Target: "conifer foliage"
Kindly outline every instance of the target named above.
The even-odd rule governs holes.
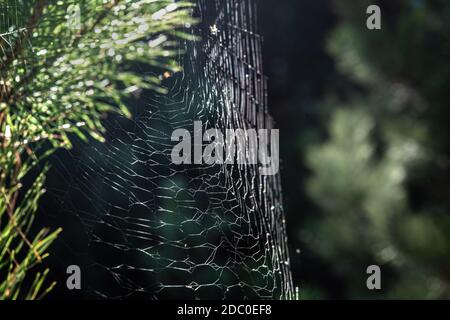
[[[132,93],[142,89],[151,89],[164,92],[161,82],[163,78],[180,69],[176,62],[179,41],[192,39],[185,28],[196,22],[191,15],[191,3],[182,1],[158,0],[74,0],[67,1],[46,0],[0,0],[0,299],[39,299],[52,289],[54,283],[47,282],[48,269],[41,273],[33,270],[47,258],[47,249],[62,230],[43,229],[37,232],[31,232],[34,218],[40,197],[45,193],[45,180],[49,167],[45,160],[59,147],[71,148],[70,136],[74,134],[85,140],[93,139],[101,140],[104,130],[101,119],[107,112],[117,112],[130,116],[126,98]],[[133,67],[138,64],[155,71],[150,74],[134,72]]]

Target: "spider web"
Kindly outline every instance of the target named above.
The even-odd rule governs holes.
[[[262,72],[261,38],[257,33],[255,4],[250,0],[197,0],[196,12],[201,22],[191,30],[202,39],[194,43],[188,41],[179,57],[185,71],[169,78],[166,83],[170,93],[164,95],[142,92],[132,120],[110,115],[105,121],[107,130],[106,143],[75,144],[73,150],[60,152],[54,162],[54,173],[48,182],[51,191],[53,218],[57,220],[62,216],[73,217],[62,222],[66,235],[59,256],[63,264],[75,261],[83,265],[83,290],[91,296],[103,298],[143,298],[236,299],[265,298],[288,299],[293,297],[279,175],[269,176],[260,175],[258,165],[174,165],[171,160],[172,132],[177,129],[188,129],[193,137],[194,121],[201,121],[205,130],[211,128],[226,129],[273,128],[273,121],[267,111],[266,80]],[[73,230],[81,230],[75,236]]]

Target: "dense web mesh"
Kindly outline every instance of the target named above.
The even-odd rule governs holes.
[[[104,121],[108,130],[106,143],[78,144],[69,152],[60,152],[54,163],[54,174],[48,179],[52,201],[48,201],[46,211],[56,213],[51,217],[64,227],[58,258],[61,264],[82,264],[84,291],[93,296],[108,298],[198,298],[202,299],[291,298],[293,294],[279,176],[260,175],[258,165],[218,164],[176,165],[171,162],[172,132],[177,129],[187,129],[194,135],[194,121],[202,121],[204,130],[211,128],[273,128],[273,122],[267,111],[266,80],[262,72],[261,37],[256,33],[255,6],[252,0],[198,0],[196,10],[201,22],[191,31],[202,38],[196,43],[186,42],[184,53],[179,55],[185,71],[167,79],[168,95],[143,92],[131,120],[120,117],[110,117]]]

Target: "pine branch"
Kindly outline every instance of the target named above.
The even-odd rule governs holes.
[[[149,67],[178,68],[171,57],[175,50],[174,42],[164,41],[152,48],[147,43],[151,37],[167,36],[175,30],[196,22],[190,15],[189,3],[180,1],[174,6],[173,1],[165,0],[124,2],[119,0],[111,1],[100,7],[97,1],[90,0],[59,2],[36,0],[27,12],[31,12],[25,27],[3,58],[0,65],[0,288],[0,299],[13,299],[19,297],[34,299],[44,296],[54,286],[42,287],[47,272],[37,275],[28,293],[21,293],[21,284],[35,265],[41,263],[47,255],[46,250],[59,233],[59,229],[49,234],[44,227],[33,240],[29,238],[29,231],[41,197],[44,192],[45,179],[48,168],[45,164],[47,157],[59,147],[70,147],[69,133],[73,132],[84,140],[86,135],[99,140],[104,129],[101,120],[105,112],[119,112],[128,116],[128,108],[124,98],[130,93],[117,89],[122,86],[135,86],[147,89],[160,89],[158,79],[123,71],[121,61],[126,59],[128,63],[144,63]],[[67,27],[66,12],[69,4],[82,5],[86,14],[83,28],[76,33]],[[23,180],[38,164],[40,173],[31,186],[22,186]],[[53,146],[47,150],[40,149],[46,140]],[[176,34],[188,39],[189,35],[181,31]],[[164,15],[153,18],[155,12],[164,12]],[[0,41],[6,40],[7,34],[3,33],[0,37]],[[165,61],[165,65],[160,63],[158,59]],[[83,124],[83,133],[79,128]]]
[[[108,14],[113,8],[115,6],[120,3],[120,0],[114,0],[107,4],[106,4],[104,9],[90,28],[83,28],[80,33],[76,37],[71,47],[76,48],[79,43],[84,36],[94,30],[96,26],[100,24],[103,19],[105,19]],[[25,87],[36,75],[40,70],[45,69],[52,67],[55,62],[60,56],[54,56],[52,59],[46,60],[44,65],[40,66],[36,66],[31,70],[28,73],[23,79],[16,87]],[[11,91],[5,100],[10,104],[13,104],[19,100],[22,96],[20,95],[14,97],[14,89],[11,89]],[[45,2],[45,0],[40,1]]]

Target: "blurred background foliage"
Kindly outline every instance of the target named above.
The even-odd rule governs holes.
[[[265,42],[266,73],[270,76],[269,89],[271,111],[276,117],[281,134],[283,187],[285,195],[294,278],[300,289],[300,298],[450,298],[450,216],[449,153],[450,17],[449,1],[391,0],[379,1],[351,0],[321,1],[303,0],[287,0],[275,7],[262,0],[262,25]],[[366,8],[373,3],[379,5],[382,12],[382,31],[369,31],[366,27]],[[366,287],[366,267],[373,264],[381,265],[382,274],[382,290],[369,291]]]

